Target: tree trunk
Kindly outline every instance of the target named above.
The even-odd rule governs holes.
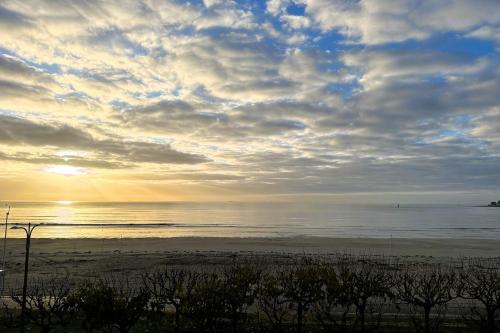
[[[424,321],[424,332],[426,333],[430,333],[430,313],[431,307],[427,305],[425,305],[424,308],[424,316],[425,314]]]
[[[302,331],[302,322],[303,310],[303,306],[301,302],[298,303],[297,314],[297,333],[301,333]]]
[[[495,328],[496,330],[495,323],[495,314],[496,310],[495,308],[487,307],[487,332],[490,333],[495,333]]]
[[[366,306],[366,302],[363,302],[359,309],[360,318],[361,324],[361,332],[364,333],[365,331],[365,316]]]
[[[175,306],[175,318],[174,329],[174,333],[179,333],[180,327],[179,328],[180,318],[180,307]]]
[[[87,320],[85,320],[84,325],[83,325],[86,332],[88,333],[92,333],[94,329],[93,325]]]
[[[232,316],[231,321],[232,331],[233,333],[237,333],[238,331],[238,312],[237,308],[233,308],[232,311]]]
[[[41,326],[40,331],[40,333],[49,333],[51,329],[50,326]]]

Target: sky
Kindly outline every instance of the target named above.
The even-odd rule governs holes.
[[[239,0],[141,0],[0,0],[0,200],[170,201],[257,200],[371,200],[461,201],[500,200],[500,2],[496,0],[275,0],[261,1]]]

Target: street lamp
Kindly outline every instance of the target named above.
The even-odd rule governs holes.
[[[3,293],[5,281],[5,270],[6,250],[7,236],[8,224],[8,220],[10,212],[10,206],[8,206],[5,216],[5,227],[4,234],[3,251],[2,268],[0,271],[2,274],[2,284],[0,297]]]
[[[34,229],[43,224],[37,224],[33,225],[30,223],[28,223],[27,227],[20,226],[16,225],[10,228],[14,230],[21,229],[25,231],[26,235],[26,244],[25,265],[23,285],[22,305],[21,312],[21,333],[25,333],[25,322],[26,302],[27,286],[28,270],[29,256],[31,236]]]

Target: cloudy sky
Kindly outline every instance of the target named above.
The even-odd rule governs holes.
[[[116,0],[0,0],[0,200],[251,200],[275,198],[353,198],[361,194],[379,198],[402,195],[466,198],[500,194],[500,2],[496,0],[271,0],[267,1],[235,0],[148,0],[138,1]]]

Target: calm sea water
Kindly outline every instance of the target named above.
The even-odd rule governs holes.
[[[389,205],[360,205],[277,203],[62,203],[52,202],[50,203],[14,203],[11,210],[10,223],[44,223],[43,227],[38,228],[34,233],[34,237],[64,238],[84,237],[93,238],[167,237],[190,236],[269,237],[317,236],[334,237],[366,237],[381,238],[392,237],[419,238],[457,238],[500,239],[500,208],[428,205],[403,206],[399,208]],[[16,230],[9,230],[9,237],[19,237],[23,235]]]

